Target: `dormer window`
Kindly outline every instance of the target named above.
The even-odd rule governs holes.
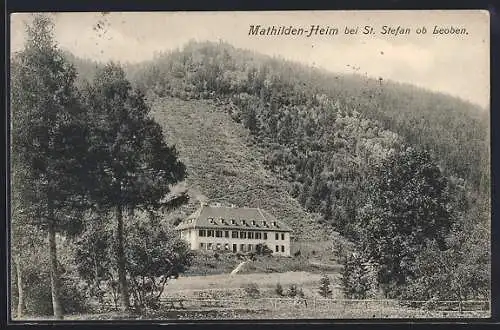
[[[225,224],[225,222],[224,218],[221,218],[220,220],[221,224]]]
[[[275,222],[272,223],[273,226],[277,226],[277,223]]]
[[[231,224],[234,225],[235,225],[235,220],[233,219],[231,219]]]
[[[256,225],[256,224],[255,220],[252,220],[252,225]]]
[[[214,219],[212,218],[208,218],[209,223],[214,224]]]
[[[266,221],[262,221],[262,225],[265,226],[267,226],[267,222]]]
[[[242,220],[242,224],[245,225],[247,225],[246,220]]]

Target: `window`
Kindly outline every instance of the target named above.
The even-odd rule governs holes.
[[[240,231],[240,238],[245,239],[246,237],[246,232],[242,231],[241,233]]]
[[[275,247],[275,252],[279,252],[279,247],[277,244]]]
[[[264,239],[267,240],[267,233],[264,233]]]
[[[244,244],[240,244],[240,250],[241,252],[245,252],[245,245]]]
[[[248,237],[249,239],[253,239],[254,237],[254,233],[252,232],[248,232]]]
[[[249,253],[251,250],[252,252],[253,246],[252,244],[248,244],[248,249]]]
[[[262,233],[258,232],[256,233],[255,234],[255,238],[257,239],[261,239],[262,237]]]
[[[284,245],[281,245],[281,252],[285,252],[285,248]]]
[[[219,243],[217,243],[216,248],[216,250],[220,250],[221,248],[221,244]]]
[[[206,235],[206,231],[204,230],[199,230],[199,236],[201,237],[205,237]]]
[[[222,231],[218,230],[216,232],[216,237],[222,237]]]
[[[229,245],[227,242],[224,246],[224,250],[227,250],[225,251],[229,250]]]
[[[284,240],[285,240],[285,235],[283,232],[281,235],[281,239]]]
[[[275,233],[275,240],[279,240],[279,234],[277,233]]]
[[[207,232],[207,236],[210,237],[214,237],[214,231],[212,230],[208,230]]]
[[[212,250],[212,243],[208,243],[207,249],[210,250]]]
[[[200,249],[203,249],[205,245],[204,243],[200,243]]]
[[[234,238],[238,238],[238,231],[232,231],[231,235],[232,233],[232,236],[230,237]]]
[[[225,237],[228,238],[229,236],[229,231],[225,231]]]

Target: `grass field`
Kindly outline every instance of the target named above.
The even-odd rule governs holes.
[[[165,309],[145,315],[124,314],[117,312],[90,314],[66,315],[64,319],[77,321],[82,320],[153,320],[220,320],[243,319],[261,320],[272,319],[330,319],[334,320],[343,319],[405,319],[409,320],[418,319],[454,319],[487,318],[491,315],[489,311],[436,311],[398,306],[396,302],[389,304],[383,304],[377,301],[337,303],[329,304],[318,301],[314,304],[310,304],[306,307],[302,304],[285,303],[275,304],[270,301],[253,300],[249,299],[240,303],[236,301],[225,301],[230,307],[223,308],[187,308],[180,310],[169,310]],[[32,321],[51,320],[51,317],[26,317],[19,321]]]
[[[292,249],[302,249],[303,253],[299,256],[288,257],[270,256],[255,256],[255,260],[249,262],[239,271],[246,274],[253,273],[284,273],[294,271],[302,271],[314,273],[331,272],[340,272],[342,266],[338,263],[337,258],[332,252],[326,241],[322,247],[319,246],[313,249],[314,254],[296,246],[297,242],[291,242]],[[190,267],[185,271],[184,276],[214,275],[221,274],[228,274],[238,266],[244,260],[248,261],[248,257],[237,255],[231,252],[225,251],[220,251],[216,253],[212,251],[195,251],[194,258]]]
[[[274,290],[279,282],[285,291],[290,285],[294,284],[303,289],[305,296],[319,296],[317,292],[321,275],[307,272],[287,272],[283,273],[266,273],[234,274],[236,275],[225,274],[201,276],[180,277],[169,284],[165,291],[166,296],[175,296],[179,295],[188,296],[192,296],[201,291],[207,291],[216,292],[221,294],[225,293],[234,292],[234,296],[239,296],[243,287],[256,283],[263,297],[276,296]],[[341,292],[337,285],[339,278],[338,272],[329,274],[334,286],[334,297],[341,297]]]

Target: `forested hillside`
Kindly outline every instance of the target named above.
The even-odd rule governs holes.
[[[358,75],[337,75],[285,61],[234,48],[224,43],[199,43],[191,42],[184,49],[160,55],[152,61],[128,67],[129,78],[150,98],[175,97],[183,99],[218,99],[234,121],[249,129],[254,139],[263,151],[265,164],[282,179],[290,183],[290,195],[296,198],[307,211],[322,213],[322,221],[329,223],[342,232],[348,233],[356,215],[356,211],[364,202],[361,196],[372,166],[391,152],[406,145],[412,145],[429,151],[433,159],[450,179],[465,185],[473,203],[478,197],[484,200],[489,198],[489,137],[487,112],[474,105],[449,96],[433,93],[412,86],[365,78]]]

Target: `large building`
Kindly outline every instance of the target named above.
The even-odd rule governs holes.
[[[290,237],[291,229],[285,224],[277,219],[266,211],[259,208],[240,208],[234,207],[212,206],[202,204],[200,208],[177,226],[176,229],[180,233],[181,237],[189,243],[192,250],[228,250],[234,252],[249,252],[256,251],[257,245],[261,244],[266,246],[273,251],[273,254],[283,256],[290,256]]]

